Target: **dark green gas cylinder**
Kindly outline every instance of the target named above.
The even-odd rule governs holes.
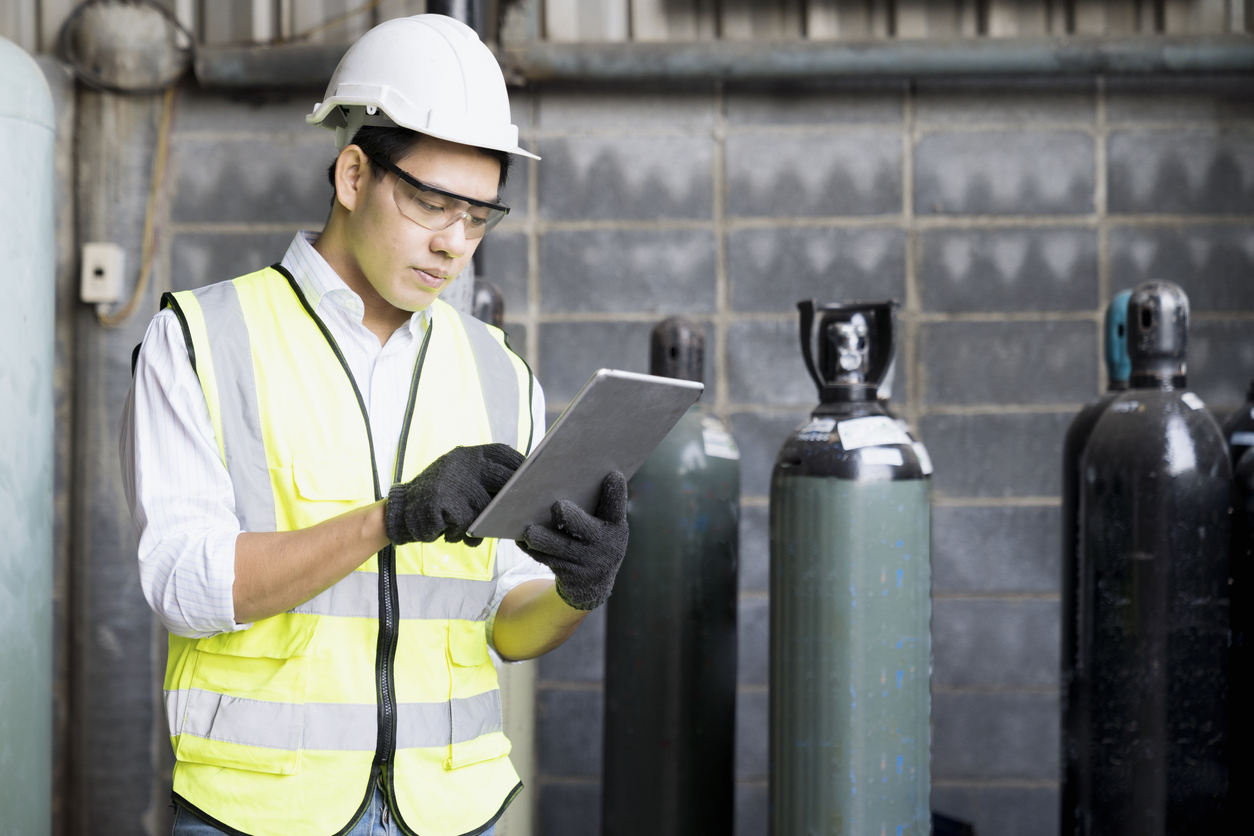
[[[608,836],[673,836],[733,833],[736,674],[737,662],[736,622],[739,497],[739,454],[724,423],[698,405],[691,408],[630,481],[628,550],[607,606],[602,831]],[[681,319],[667,319],[653,331],[651,374],[701,381],[704,337],[698,325]]]
[[[1062,553],[1061,682],[1063,787],[1061,793],[1061,832],[1070,836],[1083,833],[1077,824],[1077,752],[1071,743],[1079,739],[1080,731],[1071,727],[1079,721],[1079,715],[1071,703],[1071,685],[1074,675],[1076,656],[1078,579],[1086,573],[1078,567],[1081,557],[1078,546],[1079,468],[1080,459],[1094,427],[1109,404],[1128,387],[1131,365],[1127,350],[1127,307],[1132,291],[1123,291],[1113,297],[1106,311],[1104,334],[1104,352],[1108,383],[1107,393],[1081,410],[1070,425],[1064,440],[1062,470],[1062,525],[1061,548]]]
[[[1224,819],[1228,754],[1226,706],[1229,627],[1230,464],[1221,430],[1199,397],[1185,388],[1188,300],[1181,288],[1169,282],[1149,282],[1136,288],[1128,305],[1128,349],[1132,364],[1129,389],[1111,402],[1095,424],[1081,458],[1079,528],[1082,576],[1078,578],[1076,660],[1070,700],[1073,713],[1067,746],[1075,755],[1074,831],[1089,836],[1156,836],[1227,832]]]
[[[894,303],[822,306],[800,302],[802,353],[822,400],[809,421],[792,434],[778,454],[771,482],[770,831],[774,836],[862,836],[885,833],[901,836],[925,836],[929,833],[930,601],[930,461],[924,448],[887,414],[876,393],[892,360]],[[816,336],[819,344],[817,364],[811,347]]]

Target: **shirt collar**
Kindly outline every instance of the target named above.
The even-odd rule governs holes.
[[[361,325],[364,315],[364,304],[358,294],[348,287],[331,266],[313,246],[320,233],[306,231],[298,231],[281,262],[281,266],[291,274],[315,312],[323,303],[336,305],[355,322]],[[431,307],[412,314],[407,325],[414,336],[421,334],[431,316]]]

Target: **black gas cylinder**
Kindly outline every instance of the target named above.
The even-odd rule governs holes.
[[[1251,381],[1245,403],[1226,418],[1223,424],[1224,435],[1229,444],[1231,461],[1235,467],[1247,450],[1254,446],[1254,381]]]
[[[472,315],[481,321],[498,328],[504,328],[505,310],[504,297],[496,286],[489,282],[481,279],[476,279],[472,301]]]
[[[1085,406],[1073,420],[1064,439],[1062,468],[1061,539],[1062,596],[1060,705],[1061,709],[1063,784],[1061,794],[1064,821],[1074,817],[1076,798],[1076,753],[1067,746],[1068,741],[1077,739],[1079,731],[1070,728],[1078,718],[1071,704],[1071,689],[1076,657],[1076,607],[1079,572],[1077,562],[1080,459],[1094,427],[1104,411],[1127,388],[1131,370],[1127,349],[1127,307],[1132,291],[1123,291],[1113,297],[1106,311],[1103,344],[1108,384],[1107,392],[1096,401]],[[1064,828],[1064,833],[1072,833],[1074,828]]]
[[[1235,811],[1242,808],[1254,790],[1254,766],[1247,754],[1254,745],[1254,720],[1249,709],[1254,695],[1254,672],[1252,668],[1250,627],[1251,611],[1254,607],[1251,571],[1254,566],[1254,447],[1247,449],[1236,464],[1233,494],[1234,507],[1230,575],[1230,619],[1231,639],[1229,677],[1229,732],[1230,750],[1234,755],[1230,760],[1229,810],[1235,815]]]
[[[1222,832],[1228,776],[1228,743],[1226,735],[1231,470],[1221,429],[1197,396],[1185,388],[1188,300],[1178,285],[1152,281],[1137,288],[1128,305],[1128,348],[1132,366],[1129,390],[1112,401],[1096,423],[1081,459],[1079,534],[1076,659],[1067,746],[1075,752],[1075,805],[1063,818],[1063,834],[1146,836]]]

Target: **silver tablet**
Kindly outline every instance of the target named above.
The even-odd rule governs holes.
[[[603,480],[610,471],[619,470],[629,479],[651,454],[700,395],[704,387],[701,383],[601,368],[589,380],[520,467],[469,528],[470,536],[521,540],[525,528],[532,523],[551,525],[551,506],[559,499],[569,499],[591,513],[595,513]]]

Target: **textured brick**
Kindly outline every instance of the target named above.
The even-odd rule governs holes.
[[[1108,140],[1109,177],[1109,207],[1111,212],[1166,213],[1230,213],[1254,211],[1254,133],[1222,132],[1214,129],[1167,131],[1113,131]]]
[[[336,154],[331,132],[319,132],[307,139],[281,143],[267,139],[222,141],[218,140],[186,139],[175,142],[173,166],[176,173],[176,197],[171,211],[172,219],[181,222],[220,222],[315,223],[319,229],[330,210],[331,188],[325,178],[325,169]]]
[[[764,597],[740,598],[738,608],[738,681],[747,684],[766,684],[769,679],[769,600]]]
[[[769,588],[769,509],[766,505],[742,505],[740,513],[739,540],[739,589],[743,592],[766,592]]]
[[[894,229],[856,229],[792,228],[740,229],[728,233],[727,266],[734,309],[740,311],[794,311],[797,300],[813,298],[823,301],[905,299],[905,233]]]
[[[1190,326],[1188,353],[1188,376],[1190,387],[1200,395],[1211,408],[1231,410],[1244,402],[1250,381],[1254,378],[1254,322],[1247,320],[1203,320],[1193,319]]]
[[[564,87],[554,85],[546,87],[539,95],[539,123],[545,129],[594,129],[623,128],[635,131],[648,128],[709,127],[714,124],[715,102],[712,88],[700,85],[668,85],[668,89],[627,85]]]
[[[649,311],[663,316],[713,311],[716,304],[715,243],[712,233],[700,230],[673,229],[658,231],[625,230],[559,231],[546,233],[540,243],[540,266],[543,311]]]
[[[932,531],[933,590],[937,593],[952,592],[1057,592],[1060,587],[1061,515],[1058,507],[940,507],[932,508]]]
[[[176,116],[173,124],[175,136],[189,132],[202,131],[220,133],[260,132],[275,134],[289,134],[293,137],[326,137],[334,149],[334,132],[308,125],[304,119],[322,99],[325,88],[311,88],[306,90],[286,91],[280,96],[268,95],[263,96],[253,95],[237,96],[204,90],[196,85],[186,85],[180,90]]]
[[[599,776],[601,771],[603,707],[603,696],[600,691],[539,689],[537,693],[537,735],[539,743],[539,767],[542,773],[553,776]]]
[[[540,211],[544,217],[556,220],[621,219],[644,220],[671,219],[709,219],[712,215],[712,140],[707,136],[580,136],[543,140],[540,153],[545,158],[539,182]]]
[[[1136,121],[1163,122],[1206,122],[1224,119],[1247,119],[1254,115],[1254,76],[1219,75],[1215,76],[1134,76],[1111,76],[1106,79],[1106,105],[1108,122]]]
[[[536,372],[545,389],[547,400],[552,404],[565,404],[574,396],[596,370],[603,367],[639,372],[648,372],[649,336],[653,325],[646,322],[598,322],[594,323],[550,323],[542,326],[540,332],[540,361]]]
[[[548,682],[600,682],[604,677],[606,629],[605,608],[599,608],[588,615],[570,639],[556,649],[539,658],[539,679]]]
[[[508,231],[498,228],[484,238],[476,254],[477,278],[491,282],[503,295],[506,318],[526,315],[528,308],[528,241],[525,233]]]
[[[656,322],[592,322],[588,323],[553,323],[542,325],[540,343],[541,367],[535,370],[544,386],[547,400],[556,407],[566,404],[600,367],[647,373],[649,369],[650,334]],[[716,402],[717,396],[713,369],[712,330],[707,323],[701,323],[706,330],[708,343],[705,358],[705,379],[707,387],[702,399],[707,403]]]
[[[1059,214],[1092,212],[1095,180],[1094,145],[1090,135],[1076,131],[1001,131],[927,134],[918,143],[915,153],[916,191],[913,203],[918,214]]]
[[[930,323],[921,328],[920,352],[925,376],[925,402],[945,404],[1016,403],[1083,403],[1099,392],[1097,362],[1097,329],[1091,322],[1049,321],[1045,322],[952,322]]]
[[[769,793],[767,783],[737,783],[735,790],[735,836],[768,836]]]
[[[1073,416],[1068,413],[1022,413],[1018,414],[954,415],[926,415],[920,421],[922,435],[935,465],[933,481],[936,490],[950,496],[1046,496],[1059,494],[1062,441]]]
[[[1057,688],[1059,678],[1060,628],[1060,604],[1055,601],[1030,600],[1000,601],[940,598],[932,603],[933,666],[932,686],[1028,688]]]
[[[509,89],[511,122],[521,130],[525,130],[533,126],[533,113],[536,97],[530,90],[513,87]]]
[[[933,727],[932,772],[934,781],[995,779],[1000,780],[1056,780],[1058,776],[1060,737],[1058,696],[1051,694],[942,694],[932,695]]]
[[[734,436],[741,455],[741,482],[742,492],[747,495],[768,495],[770,478],[776,456],[785,439],[809,417],[807,410],[781,413],[761,413],[747,412],[733,415],[731,421]]]
[[[742,321],[732,323],[728,332],[728,370],[730,399],[737,403],[813,405],[818,401],[817,389],[805,366],[800,349],[798,325],[791,321]]]
[[[917,83],[916,118],[921,125],[946,125],[965,126],[976,124],[1020,125],[1033,122],[1094,122],[1096,106],[1095,85],[1091,78],[1055,78],[920,79]]]
[[[977,230],[935,230],[920,234],[919,269],[923,309],[944,312],[1056,311],[1092,310],[1098,306],[1098,260],[1097,233],[1091,229],[1043,229]]]
[[[503,328],[509,347],[525,361],[530,362],[527,344],[527,329],[525,324],[514,321],[506,321]]]
[[[601,791],[598,783],[582,783],[545,783],[540,787],[538,810],[539,832],[547,836],[586,836],[600,832]]]
[[[1116,228],[1110,232],[1111,284],[1116,289],[1130,288],[1149,280],[1166,279],[1178,284],[1188,293],[1191,311],[1254,311],[1254,225],[1246,223],[1237,225],[1214,225],[1137,228]]]
[[[1059,832],[1059,794],[1057,789],[1041,787],[999,787],[934,784],[932,790],[932,806],[934,810],[971,823],[977,834],[992,834],[996,836],[1056,836]]]
[[[176,291],[195,289],[209,284],[232,279],[281,261],[295,234],[285,232],[268,234],[177,234],[171,245],[171,288]]]
[[[509,220],[513,222],[520,221],[529,215],[529,203],[530,181],[532,170],[531,161],[526,157],[515,156],[507,180],[507,184],[499,193],[500,200],[510,207]],[[520,140],[521,146],[536,153],[535,143],[528,140]]]
[[[770,216],[801,217],[828,215],[860,215],[893,214],[901,212],[901,134],[894,132],[868,130],[864,132],[796,134],[764,132],[737,133],[727,137],[726,146],[729,214],[736,216]]]
[[[769,697],[766,691],[741,691],[737,693],[736,716],[736,776],[738,781],[764,779],[768,773],[769,749]]]
[[[854,83],[843,81],[827,81],[807,84],[792,82],[743,84],[729,89],[726,95],[727,120],[731,124],[819,124],[898,123],[902,121],[904,85],[900,82]]]

